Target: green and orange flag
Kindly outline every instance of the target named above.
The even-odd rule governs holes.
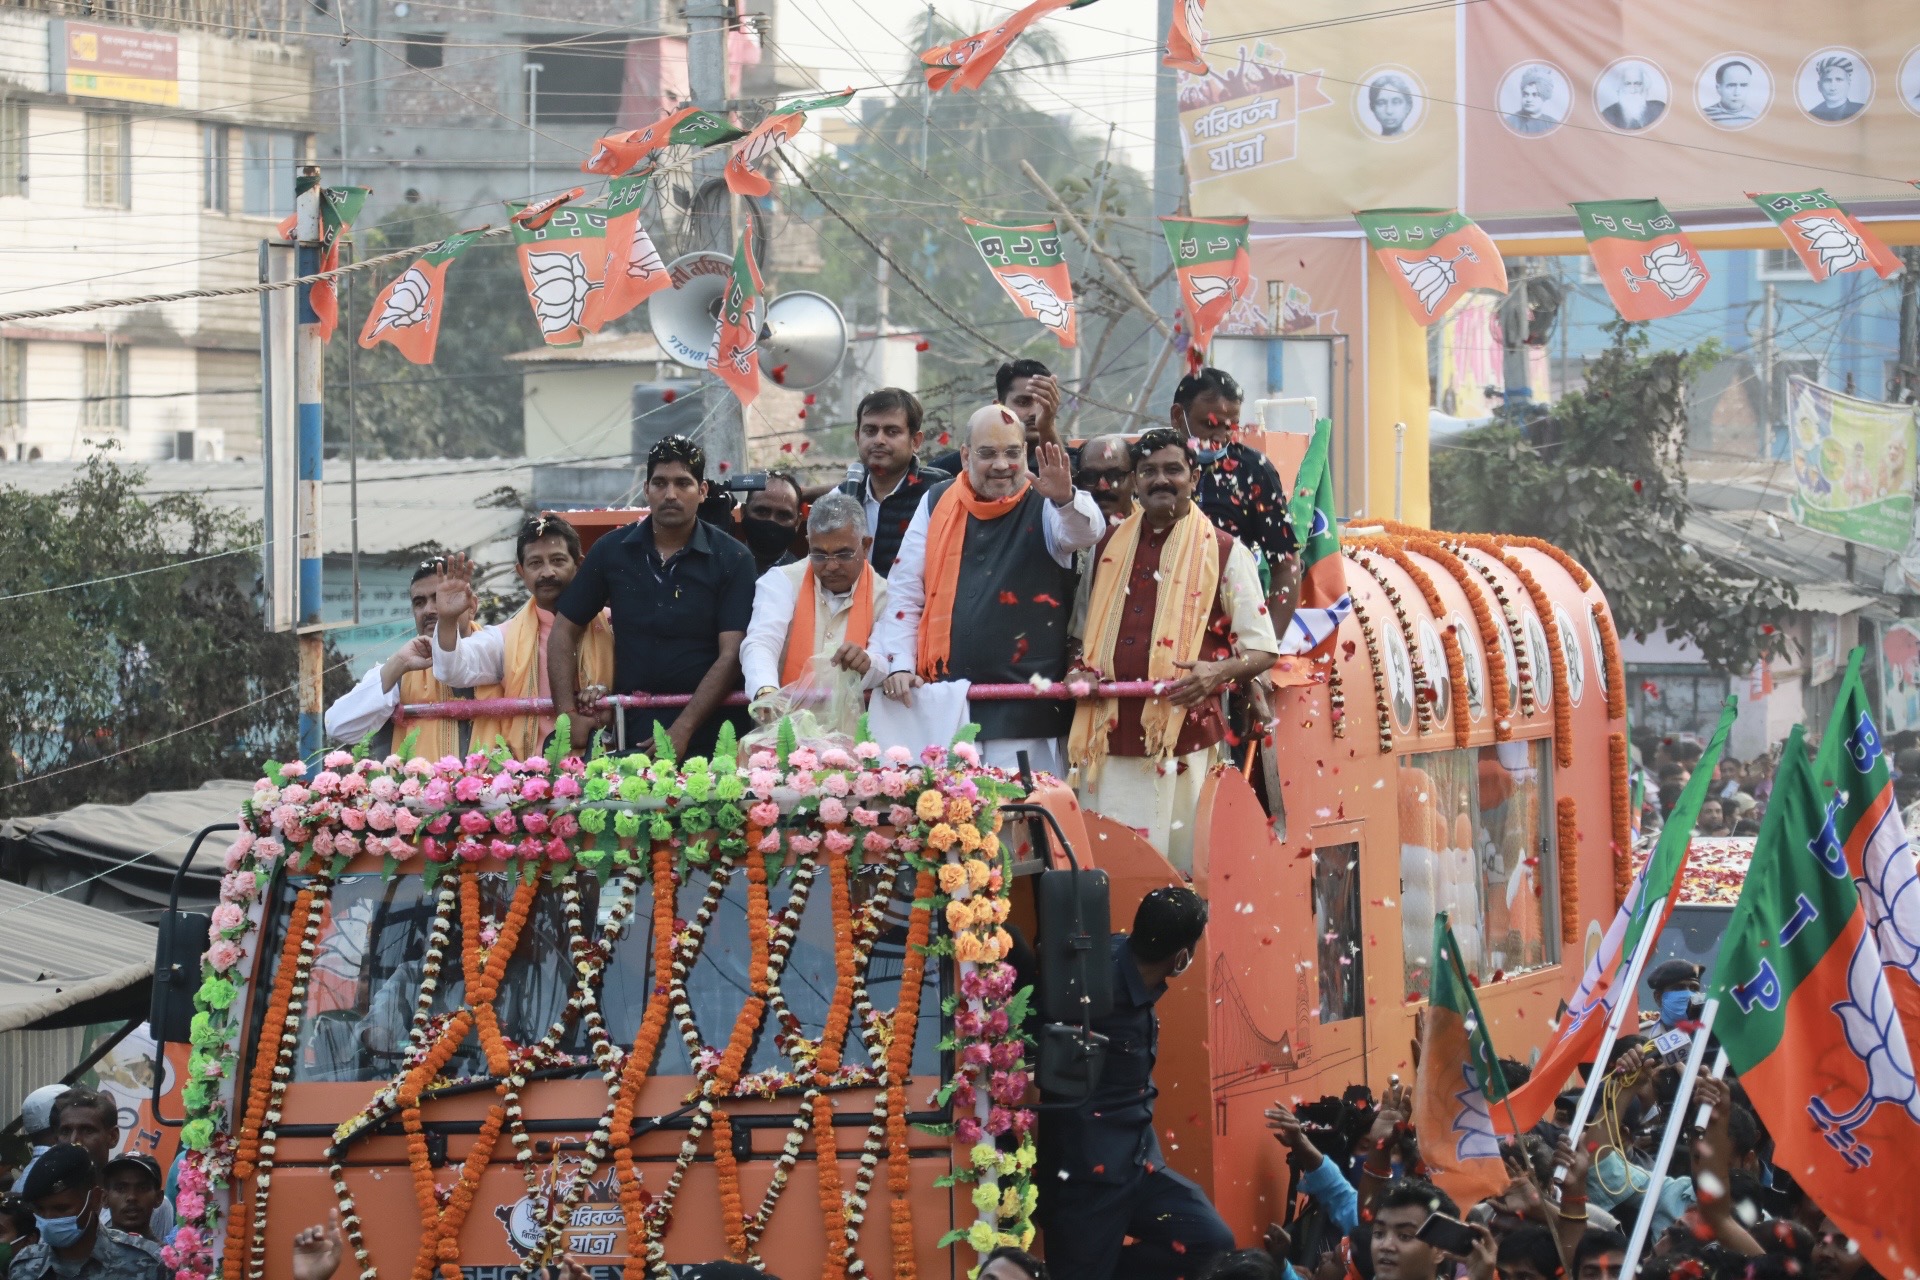
[[[650,155],[670,145],[684,145],[703,148],[737,140],[745,136],[745,131],[736,127],[724,116],[690,106],[678,109],[643,129],[625,131],[601,137],[581,167],[583,172],[611,175],[625,174],[634,169]]]
[[[1161,217],[1191,335],[1190,362],[1200,362],[1216,326],[1223,320],[1236,300],[1252,291],[1252,271],[1248,243],[1248,219],[1244,216],[1233,218]]]
[[[644,171],[612,179],[605,205],[605,256],[601,288],[593,292],[581,320],[581,326],[595,333],[607,323],[631,311],[651,295],[670,286],[670,273],[640,218],[652,172],[651,165]]]
[[[1322,418],[1315,422],[1314,433],[1295,480],[1288,513],[1301,546],[1302,576],[1299,602],[1281,638],[1281,655],[1273,678],[1285,686],[1325,680],[1340,625],[1352,609],[1335,516],[1335,493],[1331,471],[1331,420]]]
[[[592,328],[589,308],[595,294],[603,289],[607,265],[607,213],[585,208],[561,207],[546,201],[518,212],[511,222],[533,315],[548,346],[578,346]]]
[[[1920,1172],[1920,1106],[1909,1039],[1888,975],[1901,969],[1910,981],[1913,961],[1883,952],[1884,931],[1874,929],[1846,855],[1841,813],[1849,803],[1808,765],[1800,727],[1787,741],[1744,888],[1719,946],[1709,990],[1720,1001],[1714,1031],[1775,1145],[1773,1162],[1793,1176],[1883,1276],[1913,1275],[1920,1266],[1920,1216],[1911,1212]],[[1884,768],[1878,738],[1870,722],[1832,725],[1856,788],[1871,791],[1871,783],[1856,765],[1872,760]]]
[[[1885,279],[1901,270],[1900,260],[1888,246],[1842,208],[1824,189],[1748,195],[1780,228],[1816,283],[1836,274],[1869,268]]]
[[[732,148],[724,173],[729,190],[738,196],[764,197],[773,190],[770,181],[753,167],[796,136],[805,123],[809,111],[845,106],[857,92],[850,87],[838,94],[790,103],[777,107]]]
[[[1470,980],[1465,971],[1445,911],[1435,916],[1430,971],[1429,1002],[1421,1032],[1421,1048],[1414,1090],[1413,1121],[1430,1179],[1462,1205],[1503,1194],[1512,1179],[1503,1162],[1491,1113],[1509,1091]]]
[[[452,261],[487,232],[485,227],[456,233],[431,247],[381,291],[372,304],[357,343],[368,350],[382,342],[390,343],[405,359],[419,365],[430,365],[434,359],[439,328],[446,304],[446,276]]]
[[[1034,0],[993,28],[928,49],[919,55],[929,90],[936,92],[949,87],[956,89],[977,89],[1000,61],[1015,39],[1036,20],[1058,10],[1084,7],[1095,0]]]
[[[1040,323],[1055,337],[1063,349],[1072,349],[1077,343],[1077,312],[1069,272],[1057,226],[1054,222],[1024,226],[995,225],[963,216],[962,220],[983,261],[1023,315]]]
[[[750,406],[759,393],[759,330],[764,308],[762,301],[764,286],[754,253],[752,220],[744,222],[735,253],[731,277],[722,301],[709,368],[729,385],[743,407]]]
[[[1602,283],[1620,315],[1628,321],[1652,320],[1681,313],[1698,298],[1709,276],[1704,263],[1681,228],[1656,198],[1573,203]]]
[[[1470,218],[1454,209],[1379,209],[1354,214],[1380,263],[1417,322],[1427,327],[1443,317],[1457,300],[1476,288],[1506,293],[1508,285],[1503,259],[1491,238]]]
[[[1206,76],[1210,68],[1204,57],[1205,33],[1201,21],[1206,0],[1175,0],[1161,65],[1175,68],[1195,76]]]

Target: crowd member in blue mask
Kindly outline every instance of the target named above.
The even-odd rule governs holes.
[[[60,1144],[42,1154],[24,1180],[19,1193],[33,1211],[40,1241],[19,1252],[12,1261],[8,1280],[137,1280],[164,1280],[168,1273],[160,1260],[157,1243],[115,1229],[103,1223],[104,1191],[100,1172],[89,1153],[79,1145]]]
[[[1647,1034],[1656,1035],[1675,1028],[1686,1019],[1692,998],[1700,992],[1700,971],[1698,966],[1686,960],[1675,958],[1661,963],[1649,974],[1648,983],[1659,1009],[1658,1030],[1649,1030]]]
[[[1170,412],[1170,425],[1195,440],[1198,460],[1194,502],[1214,525],[1246,545],[1254,553],[1268,597],[1269,614],[1276,635],[1284,636],[1300,594],[1299,542],[1289,515],[1288,493],[1273,465],[1262,452],[1233,438],[1242,411],[1243,391],[1227,372],[1208,366],[1182,378],[1175,391]]]

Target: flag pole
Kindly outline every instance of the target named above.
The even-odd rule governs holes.
[[[1709,1073],[1710,1077],[1716,1080],[1723,1079],[1729,1064],[1728,1052],[1723,1047],[1718,1050],[1714,1064]],[[1710,1120],[1710,1107],[1704,1103],[1698,1108],[1694,1124],[1695,1128],[1704,1130]]]
[[[1643,969],[1657,939],[1658,932],[1650,915],[1625,973],[1621,975],[1619,993],[1602,1039],[1596,1050],[1593,1067],[1586,1081],[1569,1130],[1570,1146],[1583,1140],[1584,1133],[1602,1082],[1607,1072],[1606,1063],[1629,1007],[1637,1007],[1636,989]],[[1556,1167],[1553,1179],[1553,1200],[1558,1204],[1569,1166],[1562,1164]]]
[[[1648,1184],[1642,1196],[1642,1210],[1637,1216],[1620,1275],[1634,1276],[1636,1265],[1647,1242],[1667,1167],[1677,1146],[1681,1130],[1685,1127],[1686,1107],[1699,1074],[1719,1005],[1718,998],[1709,998],[1705,1004],[1699,1025],[1694,1034],[1689,1054],[1657,1155],[1648,1175]],[[1717,1066],[1724,1070],[1725,1056],[1723,1049]]]

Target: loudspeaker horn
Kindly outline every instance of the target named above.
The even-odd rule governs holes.
[[[783,371],[777,382],[788,389],[805,391],[820,386],[834,374],[845,356],[849,335],[843,315],[832,301],[818,292],[796,291],[777,296],[768,307],[761,335],[761,371],[770,378],[776,368]]]
[[[676,259],[668,266],[672,287],[654,294],[648,301],[651,330],[664,352],[679,364],[702,369],[706,368],[712,351],[720,307],[731,277],[732,260],[729,255],[711,252],[695,252]]]

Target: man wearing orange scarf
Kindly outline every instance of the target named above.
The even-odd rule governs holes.
[[[911,703],[914,688],[930,680],[964,679],[973,683],[1024,683],[1036,676],[1056,681],[1066,673],[1076,551],[1095,544],[1106,523],[1091,494],[1074,489],[1065,452],[1056,442],[1038,445],[1030,472],[1023,426],[1015,413],[996,403],[974,413],[967,426],[959,478],[929,490],[911,522],[888,578],[890,605],[879,617],[872,649],[888,673],[882,692],[899,702]],[[1012,769],[1024,749],[1034,767],[1058,774],[1065,770],[1059,742],[1073,716],[1070,702],[1023,700],[970,703],[985,760]]]
[[[876,616],[887,607],[887,585],[867,562],[872,543],[864,507],[858,499],[836,490],[814,501],[807,521],[808,559],[768,570],[757,582],[752,618],[741,646],[740,659],[747,688],[754,691],[751,710],[762,723],[774,718],[773,694],[806,678],[822,688],[844,671],[858,685],[865,685],[874,668],[867,650]]]
[[[1145,699],[1082,698],[1077,707],[1069,740],[1069,763],[1078,770],[1081,803],[1138,830],[1180,870],[1191,871],[1193,810],[1225,732],[1218,695],[1227,685],[1252,679],[1271,667],[1280,651],[1253,559],[1246,546],[1212,524],[1193,501],[1198,458],[1184,433],[1157,427],[1132,444],[1133,484],[1142,506],[1112,529],[1093,554],[1094,570],[1081,584],[1086,600],[1081,657],[1069,681],[1092,684],[1101,680],[1165,682],[1167,696]]]
[[[441,582],[433,656],[433,675],[449,685],[474,688],[476,698],[551,697],[547,677],[547,646],[553,623],[553,605],[576,574],[582,557],[578,534],[562,517],[541,515],[527,518],[516,535],[516,572],[529,594],[528,603],[507,621],[461,633],[474,608],[471,562],[462,554],[449,557],[447,573]],[[540,755],[556,719],[550,714],[477,718],[473,726],[473,750],[490,751],[503,740],[511,757],[522,760]],[[587,627],[580,640],[578,663],[581,687],[610,685],[612,677],[612,633],[604,613]]]

